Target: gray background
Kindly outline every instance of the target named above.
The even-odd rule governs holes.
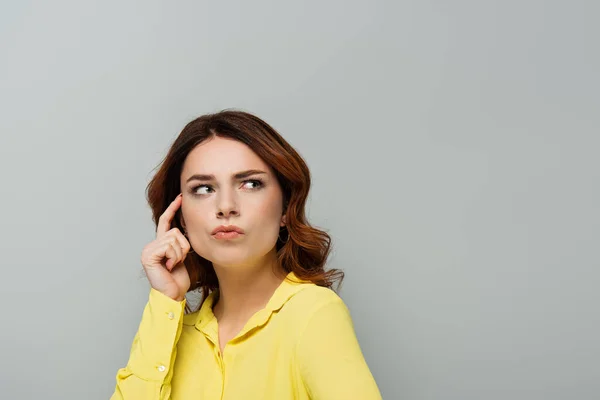
[[[0,9],[0,150],[2,191],[0,377],[2,399],[107,399],[113,391],[117,369],[124,365],[149,291],[139,260],[142,248],[155,234],[143,193],[155,167],[185,123],[201,114],[233,106],[257,114],[275,127],[306,159],[315,177],[308,212],[312,223],[331,232],[335,246],[330,265],[347,271],[341,294],[352,312],[361,346],[385,399],[600,399],[599,227],[600,30],[598,1],[240,1],[232,2],[174,1],[2,1]]]

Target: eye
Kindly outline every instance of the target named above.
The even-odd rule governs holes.
[[[209,185],[198,185],[192,189],[192,192],[195,194],[201,194],[199,195],[205,194],[209,194],[206,192],[199,192],[200,189],[204,189],[213,190]]]
[[[251,183],[255,184],[255,186],[249,188],[252,190],[258,189],[263,186],[263,182],[257,179],[252,179],[254,180],[248,180],[244,181],[244,185],[248,185],[246,184]]]
[[[209,185],[202,184],[194,187],[191,190],[192,194],[197,195],[207,195],[215,190]],[[245,188],[251,190],[257,190],[263,187],[264,183],[258,179],[247,180],[243,181]]]

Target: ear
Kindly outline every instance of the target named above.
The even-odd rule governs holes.
[[[281,219],[280,226],[282,227],[286,225],[286,215],[283,215]]]

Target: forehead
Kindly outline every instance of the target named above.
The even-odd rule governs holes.
[[[245,144],[236,140],[216,136],[196,146],[188,155],[184,163],[182,174],[183,177],[198,173],[220,175],[228,175],[245,170],[252,169],[261,169],[269,173],[271,168],[251,149]]]

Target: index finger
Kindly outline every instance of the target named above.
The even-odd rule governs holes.
[[[180,206],[182,197],[181,192],[171,203],[163,213],[160,217],[156,232],[158,237],[160,237],[170,230],[170,226],[173,218],[175,214]]]

